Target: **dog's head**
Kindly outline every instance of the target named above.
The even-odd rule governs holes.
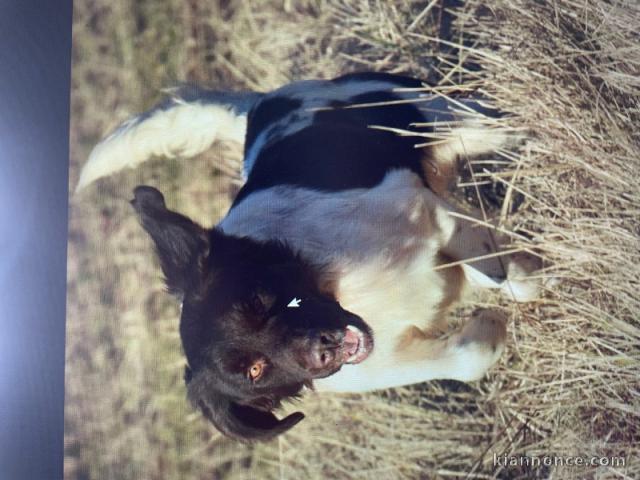
[[[359,363],[367,357],[373,348],[373,339],[370,329],[361,318],[343,309],[327,289],[321,285],[318,272],[285,244],[277,242],[261,242],[226,235],[218,229],[204,229],[185,216],[167,209],[162,194],[152,187],[140,186],[135,189],[132,203],[144,228],[152,237],[169,290],[182,298],[180,333],[188,364],[185,374],[189,398],[218,429],[229,436],[243,440],[269,439],[289,429],[305,417],[299,411],[279,420],[272,412],[282,400],[299,394],[304,386],[311,386],[314,379],[326,377],[336,372],[346,363]]]

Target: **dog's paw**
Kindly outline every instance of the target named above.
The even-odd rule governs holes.
[[[494,351],[500,348],[504,344],[504,340],[506,336],[506,328],[507,316],[501,311],[490,309],[477,309],[462,330],[458,339],[458,345],[463,346],[473,342],[485,344]]]
[[[497,362],[504,350],[506,334],[506,325],[507,317],[502,312],[486,309],[481,309],[476,311],[455,340],[456,364],[454,378],[463,381],[472,381],[482,378],[489,368]]]
[[[512,254],[508,267],[507,278],[502,284],[501,291],[509,298],[517,302],[526,302],[535,300],[539,297],[542,284],[541,280],[535,274],[542,266],[541,260],[536,256],[523,252]]]

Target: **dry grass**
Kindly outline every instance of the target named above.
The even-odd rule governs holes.
[[[157,161],[99,182],[71,200],[69,246],[66,411],[66,477],[72,479],[281,478],[640,478],[640,299],[640,235],[639,40],[640,8],[636,2],[496,0],[492,2],[470,1],[459,13],[454,44],[465,39],[465,48],[441,49],[436,37],[439,3],[427,1],[320,1],[210,2],[85,0],[75,2],[70,182],[74,183],[92,145],[113,125],[158,100],[162,88],[184,79],[224,87],[268,89],[297,78],[325,77],[360,68],[409,73],[425,77],[437,65],[442,87],[473,84],[515,115],[504,122],[510,127],[528,131],[531,137],[509,173],[483,173],[526,197],[517,214],[503,213],[504,228],[528,232],[533,246],[547,261],[543,275],[560,280],[540,301],[515,306],[493,296],[477,300],[503,307],[510,315],[508,351],[486,380],[467,385],[451,382],[437,382],[365,395],[308,395],[300,406],[309,417],[300,426],[270,444],[243,446],[223,438],[188,407],[181,378],[183,363],[177,332],[177,304],[164,293],[150,244],[135,220],[127,202],[134,184],[151,183],[165,192],[169,204],[210,226],[224,213],[237,180],[238,148],[222,145],[190,161]],[[626,467],[493,467],[493,455],[625,455]]]

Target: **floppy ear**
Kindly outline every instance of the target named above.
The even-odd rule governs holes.
[[[249,406],[239,404],[220,396],[212,405],[201,400],[196,403],[204,415],[219,431],[228,436],[243,441],[265,441],[285,432],[290,429],[302,420],[305,416],[300,412],[295,412],[280,420],[274,414]]]
[[[209,252],[209,240],[206,230],[183,215],[167,209],[162,193],[153,187],[145,186],[139,186],[134,189],[134,198],[131,203],[138,215],[143,228],[148,232],[156,245],[156,249],[169,290],[173,293],[184,293],[189,283],[194,280],[201,271],[202,264]]]
[[[194,373],[189,365],[185,366],[184,378],[187,388],[187,395],[192,404],[201,410],[203,414],[221,433],[234,439],[246,442],[268,440],[291,429],[304,418],[304,414],[296,412],[280,420],[270,412],[274,402],[258,402],[256,406],[244,405],[233,401],[226,395],[212,389],[210,376]]]

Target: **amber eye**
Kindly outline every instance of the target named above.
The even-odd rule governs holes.
[[[261,377],[264,370],[264,361],[261,360],[256,362],[249,368],[248,373],[249,378],[253,381],[257,380]]]

